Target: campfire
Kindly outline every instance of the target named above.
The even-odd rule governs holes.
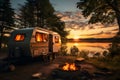
[[[71,72],[80,71],[81,67],[80,65],[73,63],[69,63],[67,62],[63,64],[60,64],[58,69],[65,72]]]
[[[74,71],[78,70],[78,69],[75,64],[76,63],[70,63],[72,64],[67,63],[66,62],[64,66],[63,64],[62,70],[69,71]]]
[[[52,78],[55,79],[68,80],[92,80],[90,78],[90,74],[86,71],[84,71],[82,70],[80,65],[75,63],[63,63],[65,64],[60,64],[58,68],[54,70],[53,70],[52,74]]]

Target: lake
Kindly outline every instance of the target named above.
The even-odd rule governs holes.
[[[64,45],[68,47],[67,48],[68,52],[66,53],[70,54],[70,49],[72,46],[76,46],[79,50],[80,51],[88,51],[94,53],[98,52],[101,53],[104,51],[108,51],[106,50],[110,47],[108,46],[112,43],[106,43],[108,42],[103,43],[99,42],[68,42]]]

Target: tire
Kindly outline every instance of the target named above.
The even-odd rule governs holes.
[[[48,60],[49,62],[53,60],[52,55],[48,55]]]

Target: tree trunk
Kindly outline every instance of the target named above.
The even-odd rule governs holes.
[[[111,6],[114,11],[115,11],[116,15],[117,21],[119,28],[119,30],[116,36],[120,37],[120,8],[119,10],[120,4],[119,5],[120,1],[118,0],[113,0],[112,3],[108,0],[105,0],[108,5]]]
[[[113,3],[114,3],[113,6],[112,6],[116,14],[117,21],[119,29],[119,30],[116,36],[118,38],[120,38],[120,11],[119,7],[120,7],[119,3],[120,3],[118,0],[114,0]]]
[[[120,36],[120,15],[117,11],[116,13],[117,17],[117,21],[119,29],[117,35],[119,38]]]
[[[4,27],[0,26],[0,34],[1,32],[0,39],[0,50],[2,48],[2,44],[3,32],[3,28]]]

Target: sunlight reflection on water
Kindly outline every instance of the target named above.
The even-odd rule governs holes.
[[[70,49],[72,46],[76,46],[79,50],[79,51],[83,51],[84,49],[84,51],[95,52],[95,53],[98,52],[102,53],[104,51],[108,51],[106,50],[110,47],[108,46],[112,43],[101,43],[97,42],[93,43],[87,42],[70,42],[66,43],[66,44],[68,52],[69,55],[70,53]]]

